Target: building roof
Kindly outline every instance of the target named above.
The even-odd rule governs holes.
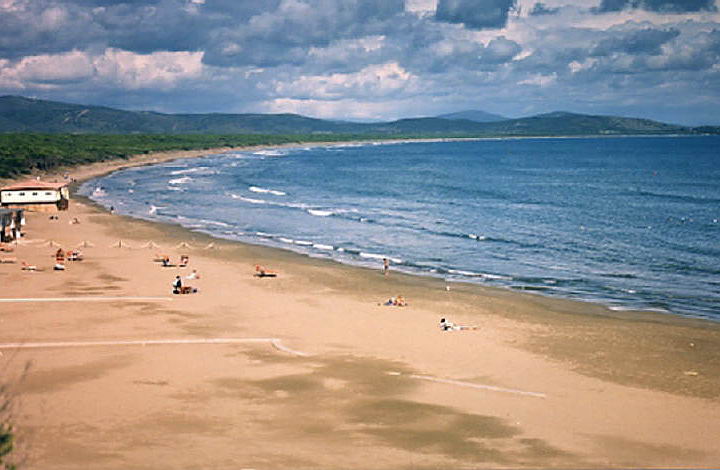
[[[0,191],[15,190],[35,190],[33,189],[42,190],[58,190],[68,185],[68,182],[47,182],[35,180],[28,180],[26,181],[18,182],[5,187],[0,188]]]

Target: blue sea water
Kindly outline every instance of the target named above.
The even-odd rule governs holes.
[[[512,139],[353,145],[236,152],[124,170],[84,184],[80,192],[123,214],[176,224],[224,238],[278,247],[348,263],[380,268],[383,256],[391,259],[393,269],[569,298],[599,302],[618,310],[641,308],[720,321],[720,137],[660,137]]]

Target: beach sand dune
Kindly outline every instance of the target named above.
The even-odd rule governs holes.
[[[717,324],[648,313],[613,312],[599,306],[460,284],[447,291],[442,281],[376,271],[339,265],[286,252],[213,239],[181,229],[109,214],[87,202],[72,200],[70,210],[51,221],[46,214],[28,213],[27,233],[13,255],[46,270],[29,273],[12,264],[0,265],[0,343],[66,343],[37,348],[2,347],[0,359],[5,380],[13,380],[29,361],[32,368],[17,388],[17,430],[28,469],[303,468],[512,468],[711,467],[720,463],[720,331]],[[67,249],[81,247],[85,260],[67,263],[65,272],[53,271],[55,244]],[[480,326],[479,330],[444,332],[437,327],[440,317]],[[188,267],[163,267],[152,259],[161,251],[177,261],[183,253],[190,256]],[[177,274],[199,291],[189,295],[172,295],[170,285]],[[278,278],[262,279],[253,276],[256,263],[279,271]],[[377,305],[400,292],[411,304],[403,308]],[[218,337],[249,340],[227,344],[197,343]],[[195,268],[201,279],[184,279]],[[184,344],[162,343],[166,340],[194,340]]]

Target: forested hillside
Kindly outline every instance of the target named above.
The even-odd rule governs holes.
[[[29,173],[35,170],[47,171],[64,166],[70,166],[119,158],[126,158],[132,155],[161,151],[206,149],[225,147],[238,147],[260,145],[275,145],[291,143],[351,140],[355,136],[347,135],[324,136],[310,135],[166,135],[108,135],[86,134],[79,135],[63,134],[0,134],[0,178],[7,178]]]

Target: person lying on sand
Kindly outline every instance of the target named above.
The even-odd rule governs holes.
[[[57,262],[56,263],[53,268],[53,270],[58,271],[63,271],[65,270],[65,266],[63,263]]]
[[[66,254],[66,257],[68,261],[82,261],[83,259],[83,254],[80,252],[76,250],[68,250]]]
[[[270,270],[267,269],[260,265],[256,265],[255,268],[256,274],[255,272],[254,276],[259,277],[277,277],[277,272]]]
[[[37,266],[28,264],[27,262],[23,261],[22,260],[22,264],[21,269],[27,271],[40,271],[40,270]]]
[[[187,276],[186,275],[186,279],[191,280],[200,278],[200,276],[196,269],[193,269],[191,273]]]
[[[409,305],[402,295],[399,295],[395,297],[392,297],[386,301],[383,305],[388,306],[393,306],[404,307]]]
[[[479,329],[479,326],[474,326],[458,325],[453,323],[449,321],[444,318],[441,318],[439,325],[442,331],[448,331],[471,330]]]
[[[179,265],[179,267],[186,267],[189,262],[189,256],[187,255],[181,255]]]

